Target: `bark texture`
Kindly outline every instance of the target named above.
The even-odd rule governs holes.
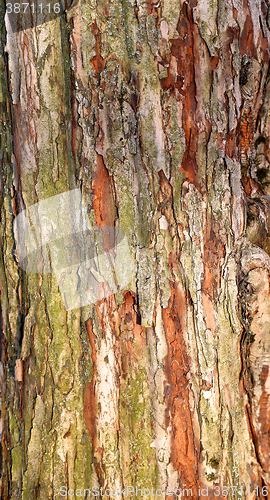
[[[266,0],[159,0],[81,0],[64,15],[36,28],[12,33],[1,2],[1,86],[0,90],[1,190],[1,336],[2,456],[1,495],[2,499],[59,499],[62,486],[80,491],[93,487],[114,488],[162,489],[161,499],[178,497],[164,492],[183,488],[193,492],[181,495],[199,500],[202,488],[208,488],[207,498],[263,499],[263,487],[270,489],[269,455],[270,451],[270,198],[269,141],[270,137],[269,8]],[[80,186],[90,220],[99,226],[120,226],[127,234],[131,255],[132,282],[128,288],[97,303],[66,312],[54,274],[27,274],[20,268],[14,240],[13,217],[36,202]]]

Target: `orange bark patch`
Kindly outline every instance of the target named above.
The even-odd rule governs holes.
[[[193,416],[190,406],[189,394],[191,390],[190,384],[188,380],[188,374],[190,370],[190,364],[185,344],[183,333],[186,327],[186,308],[187,308],[185,291],[179,282],[171,286],[171,296],[168,308],[164,309],[162,314],[168,349],[168,353],[165,368],[168,386],[165,396],[167,407],[167,424],[172,427],[171,460],[173,467],[178,471],[181,483],[181,488],[191,488],[193,492],[192,498],[195,500],[199,498],[198,493],[199,482],[198,471],[199,443],[195,443]]]
[[[234,158],[238,159],[238,154],[237,147],[235,130],[233,130],[229,132],[227,137],[225,151],[228,156],[232,159]],[[223,150],[223,144],[222,147],[219,149]]]
[[[101,34],[96,21],[92,24],[91,28],[93,35],[94,33],[95,39],[95,55],[90,61],[93,65],[94,68],[96,72],[96,76],[100,79],[100,73],[104,70],[105,66],[105,61],[101,55]]]
[[[241,57],[242,55],[246,54],[251,57],[257,58],[257,53],[256,48],[254,44],[253,33],[253,27],[251,17],[249,13],[246,13],[246,19],[244,27],[240,37],[239,45]],[[244,6],[248,9],[246,2],[244,2]]]
[[[97,154],[97,161],[92,183],[93,205],[95,213],[96,224],[102,228],[102,226],[111,227],[111,228],[115,226],[115,221],[117,214],[114,198],[114,189],[113,180],[105,166],[103,158],[100,154]],[[114,246],[114,232],[110,231],[104,230],[103,234],[104,248],[108,250]]]
[[[254,115],[253,111],[249,108],[245,116],[241,118],[240,127],[239,138],[241,161],[244,167],[242,179],[245,192],[249,195],[252,190],[249,168],[249,160],[252,150],[254,150]]]
[[[180,14],[177,29],[180,36],[176,39],[170,39],[171,47],[171,52],[169,58],[168,76],[160,80],[162,89],[167,91],[170,87],[172,90],[177,89],[183,100],[182,125],[185,132],[186,148],[182,161],[181,167],[181,171],[185,172],[187,179],[196,185],[200,182],[197,178],[197,166],[196,155],[198,147],[198,129],[197,124],[199,120],[196,113],[197,107],[196,99],[195,74],[194,64],[199,63],[195,54],[194,39],[194,33],[197,32],[197,27],[192,20],[192,16],[188,14],[186,6]],[[175,59],[177,63],[177,71],[175,71]]]
[[[247,115],[243,117],[241,129],[240,140],[241,154],[245,154],[247,159],[250,148],[250,146],[253,140],[254,128],[254,118],[250,112],[250,108],[246,114]]]
[[[148,15],[154,15],[157,19],[159,16],[160,4],[154,0],[146,0],[147,5]]]

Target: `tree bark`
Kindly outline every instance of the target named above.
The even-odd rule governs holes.
[[[107,498],[115,498],[111,490],[137,492],[138,497],[162,498],[255,499],[270,498],[269,452],[270,448],[270,237],[270,199],[269,142],[270,130],[269,25],[268,2],[252,0],[133,1],[80,1],[59,18],[23,31],[13,32],[7,16],[1,23],[1,201],[1,387],[2,401],[1,418],[2,454],[1,495],[2,499],[53,499],[74,497],[92,498],[87,489],[108,490]],[[127,288],[96,302],[67,312],[54,274],[26,273],[20,265],[14,232],[14,218],[33,204],[79,187],[92,224],[123,229],[128,240],[132,278]]]

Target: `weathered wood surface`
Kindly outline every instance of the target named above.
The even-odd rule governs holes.
[[[198,0],[124,1],[82,0],[65,16],[33,29],[15,33],[3,23],[4,6],[1,2],[1,171],[1,320],[2,458],[1,499],[57,499],[62,486],[76,490],[93,487],[161,489],[164,500],[168,489],[191,488],[193,500],[199,499],[199,488],[208,488],[207,498],[223,498],[222,487],[229,487],[227,498],[263,499],[262,486],[270,486],[269,459],[270,435],[270,312],[269,165],[270,103],[268,2],[253,0]],[[14,216],[34,203],[79,186],[93,223],[124,228],[131,251],[132,282],[128,290],[78,310],[66,311],[54,275],[28,274],[19,268],[12,227]]]

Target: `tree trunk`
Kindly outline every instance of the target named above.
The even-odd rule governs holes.
[[[2,0],[1,105],[1,326],[2,452],[1,499],[102,498],[129,497],[164,499],[189,498],[270,499],[269,453],[270,449],[270,237],[270,173],[269,169],[270,101],[268,4],[265,0],[193,1],[81,0],[60,16],[25,30],[13,30]],[[77,308],[66,309],[55,273],[27,272],[20,263],[13,220],[32,206],[79,187],[90,222],[100,227],[123,228],[131,254],[122,256],[132,279],[121,290]]]

